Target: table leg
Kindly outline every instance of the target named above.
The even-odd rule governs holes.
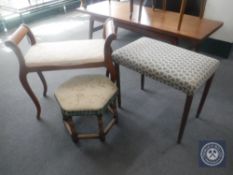
[[[163,0],[163,8],[162,6],[163,10],[166,10],[167,4],[167,0]]]
[[[199,16],[202,20],[204,14],[207,0],[201,0],[201,4]]]
[[[152,8],[154,11],[156,4],[156,0],[152,0]]]
[[[183,20],[183,18],[185,11],[187,3],[187,0],[182,0],[180,12],[179,20],[177,30],[180,30],[181,29],[181,25]]]
[[[138,21],[142,20],[141,19],[142,8],[144,0],[140,0],[139,11]]]
[[[133,8],[133,2],[134,4],[133,0],[130,0],[130,20],[132,18]]]

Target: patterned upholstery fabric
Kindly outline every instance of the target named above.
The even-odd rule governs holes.
[[[187,94],[192,95],[196,89],[202,85],[205,81],[211,77],[216,70],[220,64],[218,60],[184,49],[163,42],[148,38],[144,37],[117,50],[113,54],[113,60],[117,63],[127,67],[161,82],[184,92]]]
[[[89,63],[93,63],[104,62],[104,48],[105,40],[103,39],[96,39],[94,40],[80,40],[70,41],[54,42],[50,42],[40,43],[33,46],[28,51],[25,56],[25,62],[28,67],[36,67],[40,66],[44,67],[55,66],[69,66],[80,65]]]
[[[77,76],[63,83],[55,92],[55,96],[61,108],[65,114],[70,116],[77,115],[89,115],[87,114],[93,115],[103,113],[106,109],[109,104],[115,100],[117,92],[117,88],[115,84],[106,77],[101,75],[83,75],[81,76]]]

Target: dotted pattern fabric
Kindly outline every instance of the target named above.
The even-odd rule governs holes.
[[[112,56],[114,61],[115,62],[126,67],[134,70],[142,74],[144,74],[167,85],[182,91],[188,95],[192,95],[197,88],[198,88],[205,82],[214,74],[220,63],[219,61],[210,57],[185,49],[168,44],[163,42],[148,38],[143,37],[115,51]]]

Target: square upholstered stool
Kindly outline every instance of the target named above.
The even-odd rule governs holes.
[[[115,84],[108,78],[104,76],[100,75],[84,75],[80,76],[77,76],[65,82],[60,86],[58,88],[55,92],[55,96],[60,106],[63,116],[64,123],[74,142],[78,142],[79,139],[98,138],[102,141],[105,141],[105,136],[115,123],[117,123],[117,111],[116,104],[117,88]],[[98,133],[86,134],[80,134],[77,132],[75,124],[72,118],[75,116],[96,116],[97,118],[99,130]],[[109,123],[104,129],[103,119],[103,115],[108,111],[112,112],[113,118]]]

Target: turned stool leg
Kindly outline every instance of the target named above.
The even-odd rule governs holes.
[[[99,136],[101,141],[104,142],[105,140],[104,128],[103,119],[102,115],[98,115],[100,116],[97,116],[99,129]]]
[[[113,113],[113,117],[115,120],[116,125],[118,122],[118,116],[117,107],[116,100],[115,100],[112,106]]]
[[[75,125],[72,119],[72,117],[63,116],[64,124],[70,135],[72,139],[75,143],[77,143],[79,139],[78,138],[78,134],[75,128]]]
[[[121,107],[121,92],[120,77],[120,68],[119,64],[115,64],[116,74],[117,83],[116,81],[117,84],[118,90],[118,106]]]

